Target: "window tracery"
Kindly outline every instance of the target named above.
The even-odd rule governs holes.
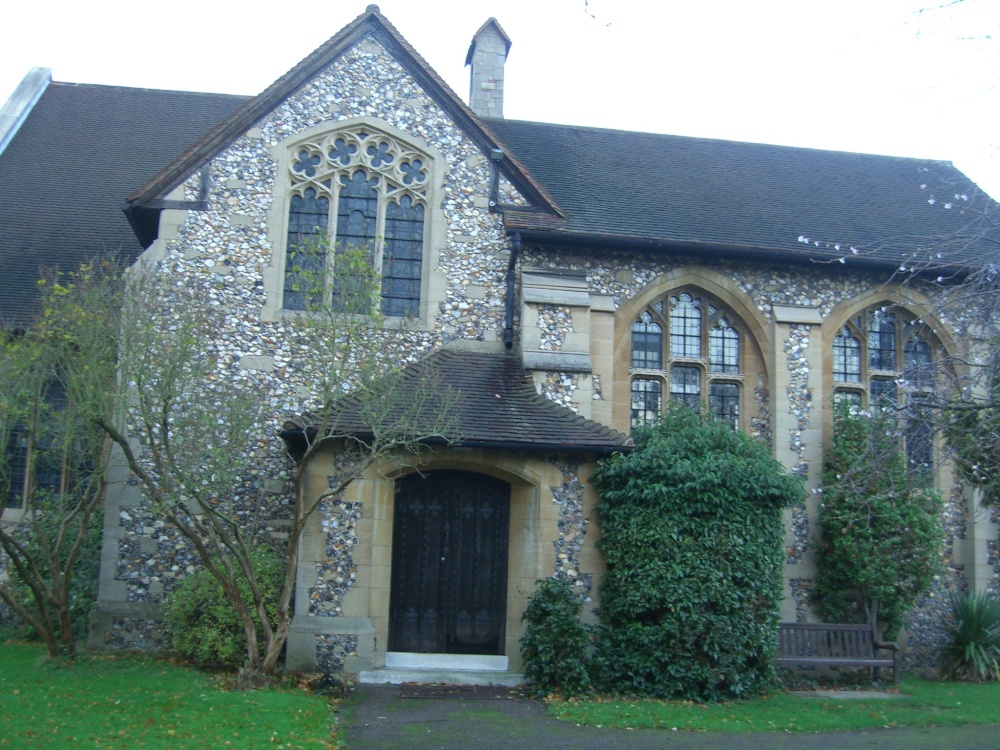
[[[665,398],[696,408],[705,403],[711,413],[735,429],[740,427],[746,365],[747,334],[736,317],[695,290],[682,290],[656,301],[645,309],[631,327],[630,371],[631,425],[635,427],[655,420],[665,407]]]
[[[835,401],[857,407],[905,409],[908,413],[905,434],[905,447],[910,468],[915,474],[929,475],[932,469],[932,436],[920,414],[920,404],[928,398],[934,387],[935,338],[928,325],[903,309],[883,305],[870,307],[848,320],[832,341],[832,375]]]
[[[356,248],[369,253],[381,279],[381,313],[391,316],[415,315],[419,313],[424,246],[425,214],[428,203],[430,157],[414,147],[374,128],[362,126],[347,130],[339,130],[298,142],[291,147],[287,173],[289,190],[282,307],[301,311],[320,294],[332,294],[331,303],[337,304],[336,290],[317,289],[314,280],[337,261],[337,255]]]

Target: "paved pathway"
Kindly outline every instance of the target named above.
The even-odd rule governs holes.
[[[677,750],[849,750],[865,748],[916,750],[946,748],[950,750],[1000,750],[1000,726],[986,726],[940,729],[897,729],[815,734],[758,733],[752,734],[722,734],[641,730],[631,731],[582,727],[548,718],[539,702],[499,695],[493,699],[457,696],[431,697],[392,686],[359,686],[354,689],[343,719],[348,750],[498,750],[530,748],[558,750],[650,750],[666,748]]]

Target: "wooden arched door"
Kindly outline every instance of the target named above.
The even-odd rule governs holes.
[[[390,604],[389,650],[400,652],[473,654],[503,654],[509,526],[510,486],[501,480],[477,473],[448,470],[406,475],[396,481]]]

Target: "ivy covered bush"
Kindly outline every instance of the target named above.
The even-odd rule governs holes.
[[[200,570],[185,578],[165,601],[164,616],[174,652],[199,666],[209,668],[238,668],[243,666],[247,656],[247,640],[238,614],[223,592],[221,584],[207,570]],[[283,562],[271,548],[260,546],[251,551],[251,559],[263,588],[263,600],[268,603],[268,617],[274,619],[285,567]],[[248,582],[241,575],[240,588],[244,601],[253,602]],[[261,629],[258,617],[254,614],[259,638]]]
[[[823,497],[819,517],[822,532],[818,555],[818,569],[813,592],[829,622],[875,622],[885,625],[888,637],[894,637],[908,612],[931,586],[941,567],[941,549],[945,538],[941,521],[942,500],[936,492],[922,486],[927,477],[908,471],[899,416],[893,411],[863,413],[842,405],[835,410],[833,444],[824,470]]]
[[[591,648],[590,629],[579,620],[584,600],[575,594],[567,581],[550,578],[537,581],[538,588],[530,598],[522,619],[528,624],[520,641],[524,675],[535,693],[542,696],[557,693],[566,698],[587,693],[592,688],[588,671]]]
[[[633,432],[636,450],[603,461],[592,480],[600,494],[601,546],[609,568],[602,585],[601,621],[593,673],[605,692],[711,702],[758,695],[774,682],[773,662],[780,601],[784,527],[782,509],[802,497],[801,482],[784,471],[765,445],[704,414],[674,405],[659,424]]]

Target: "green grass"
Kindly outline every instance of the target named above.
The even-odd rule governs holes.
[[[907,677],[901,686],[902,697],[878,699],[808,698],[781,693],[758,699],[732,703],[704,704],[650,700],[622,700],[618,699],[561,701],[550,702],[549,711],[553,717],[583,725],[620,728],[656,728],[670,730],[733,732],[737,733],[771,731],[809,732],[860,730],[881,727],[944,727],[971,724],[1000,724],[1000,683],[976,684],[928,681]]]
[[[53,662],[43,657],[43,651],[34,645],[0,644],[0,749],[81,747],[98,749],[139,748],[179,750],[194,748],[270,748],[321,750],[333,746],[330,707],[325,699],[301,691],[272,689],[243,692],[227,691],[218,677],[149,658],[84,658],[72,663]]]

